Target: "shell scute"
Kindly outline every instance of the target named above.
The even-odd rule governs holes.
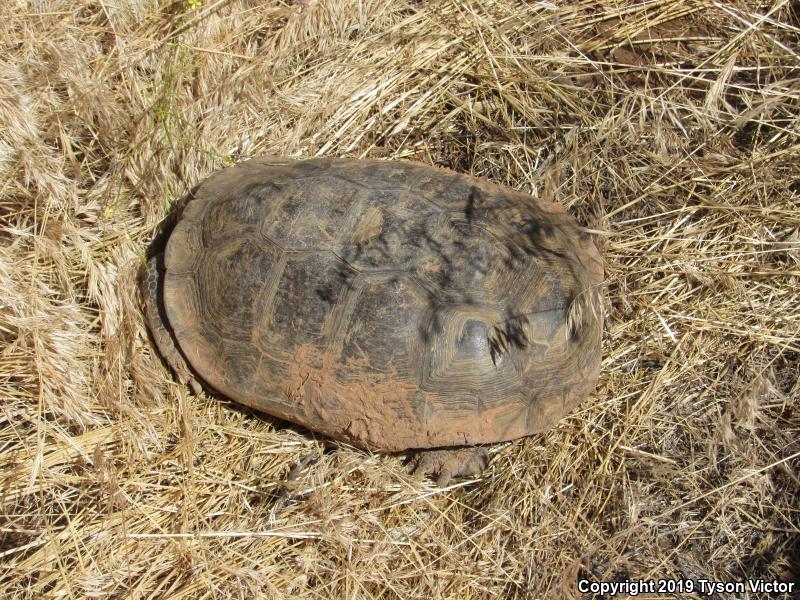
[[[273,201],[273,208],[260,225],[261,234],[287,250],[298,251],[327,250],[341,251],[340,239],[342,230],[348,228],[348,215],[358,200],[358,189],[353,186],[344,185],[338,187],[336,195],[330,197],[331,187],[330,181],[319,177],[308,177],[286,187],[282,194],[276,196]]]
[[[262,313],[257,318],[257,333],[260,345],[273,355],[291,354],[296,347],[312,344],[325,349],[342,322],[342,313],[347,307],[346,297],[352,293],[353,281],[357,273],[332,252],[320,251],[316,252],[291,252],[286,254],[286,263],[270,304],[264,305]]]
[[[361,271],[372,272],[405,271],[413,270],[424,252],[427,222],[431,214],[424,211],[412,213],[394,205],[396,195],[389,192],[374,192],[364,204],[352,230],[346,232],[341,255],[350,264]]]
[[[491,229],[491,225],[475,220],[468,220],[459,214],[442,213],[435,228],[431,228],[424,252],[419,261],[418,275],[436,286],[443,298],[453,301],[487,303],[499,303],[508,295],[520,271],[524,271],[528,260],[510,240],[498,237]]]
[[[349,321],[343,329],[338,345],[341,349],[338,356],[342,365],[341,376],[345,378],[364,370],[389,374],[400,379],[416,380],[417,366],[423,350],[419,341],[418,331],[420,318],[427,303],[427,294],[408,276],[402,273],[362,276],[358,299],[351,312]]]
[[[261,295],[275,280],[274,268],[279,264],[282,250],[257,238],[246,237],[206,252],[204,256],[203,269],[197,273],[196,282],[203,317],[198,323],[199,328],[214,328],[220,334],[232,339],[249,340]]]
[[[242,236],[243,232],[251,233],[256,230],[264,218],[265,214],[269,214],[273,208],[276,200],[285,192],[286,185],[277,184],[271,181],[264,182],[251,182],[244,186],[242,190],[235,195],[221,197],[215,202],[209,203],[202,218],[202,238],[204,247],[212,247],[227,239],[234,239]]]

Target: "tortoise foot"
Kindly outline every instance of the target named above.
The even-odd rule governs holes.
[[[478,475],[487,467],[489,459],[487,450],[481,446],[460,448],[420,451],[412,461],[412,474],[416,476],[427,476],[436,477],[436,484],[440,487],[446,486],[453,477],[458,477]]]

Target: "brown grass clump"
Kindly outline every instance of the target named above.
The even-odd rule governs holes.
[[[800,576],[800,13],[797,2],[621,1],[583,2],[311,0],[263,2],[248,0],[102,0],[97,3],[22,0],[2,3],[0,73],[0,454],[0,589],[6,598],[529,598],[578,596],[577,579],[685,578],[739,581],[751,577],[796,581]],[[372,455],[344,447],[322,453],[324,441],[214,398],[193,396],[175,382],[146,339],[135,280],[148,242],[172,202],[212,171],[251,155],[264,154],[411,158],[479,175],[564,205],[598,234],[607,266],[607,326],[601,382],[594,396],[550,432],[495,448],[485,476],[440,489],[407,476],[401,457]],[[283,494],[282,481],[296,463],[319,449],[321,459],[304,467]]]

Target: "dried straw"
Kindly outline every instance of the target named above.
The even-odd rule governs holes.
[[[250,0],[102,0],[97,3],[20,0],[3,4],[0,22],[0,325],[0,587],[7,598],[296,598],[524,598],[577,596],[577,578],[800,579],[800,141],[800,11],[796,2],[677,0],[576,2],[316,0],[257,2]],[[593,397],[552,431],[495,448],[485,476],[440,489],[407,475],[401,457],[372,455],[325,441],[214,398],[193,396],[175,382],[147,341],[135,283],[148,241],[173,202],[211,171],[254,154],[279,155],[411,158],[479,175],[564,205],[597,235],[607,265],[607,329],[601,382]],[[321,457],[282,482],[293,466],[316,451]]]

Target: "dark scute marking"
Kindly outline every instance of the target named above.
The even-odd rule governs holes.
[[[366,241],[347,244],[342,251],[343,257],[346,261],[361,270],[368,271],[393,270],[407,270],[413,268],[422,248],[422,243],[426,236],[425,227],[425,214],[401,216],[391,210],[393,195],[388,193],[376,192],[372,199],[378,201],[373,203],[381,208],[382,220],[380,231]]]
[[[317,297],[329,306],[333,306],[335,304],[339,287],[332,282],[328,282],[315,290]]]
[[[428,292],[428,308],[419,323],[418,332],[419,337],[423,344],[426,345],[433,339],[442,334],[444,324],[442,318],[441,305],[437,304],[436,297],[433,293]]]
[[[527,267],[527,260],[515,260],[513,243],[497,237],[480,224],[452,219],[427,232],[424,240],[425,250],[420,259],[419,276],[433,283],[448,301],[477,302],[498,302],[509,292],[515,281],[514,271]]]
[[[347,271],[347,267],[330,252],[315,252],[306,254],[290,254],[275,298],[269,334],[282,349],[287,350],[299,344],[320,343],[326,318],[346,290],[346,278],[341,275]]]
[[[205,267],[197,277],[204,309],[211,318],[206,320],[207,324],[216,327],[221,335],[234,339],[249,339],[254,323],[254,306],[271,269],[281,252],[273,246],[261,241],[247,239],[228,249],[222,250],[208,257]]]
[[[337,181],[335,186],[327,179],[316,177],[297,182],[285,195],[262,226],[263,234],[286,249],[295,250],[338,250],[340,245],[339,238],[348,214],[356,199],[357,188],[345,181]]]
[[[342,354],[343,362],[352,366],[361,366],[385,372],[395,370],[402,376],[409,377],[412,359],[409,355],[409,344],[414,342],[419,319],[426,303],[423,295],[416,285],[403,275],[370,280],[362,292],[345,334]]]
[[[244,230],[251,230],[257,226],[272,209],[275,202],[282,192],[282,186],[269,182],[260,182],[247,185],[238,194],[221,198],[211,202],[203,218],[202,234],[204,243],[207,247],[212,245],[217,241],[233,235],[241,235]]]
[[[266,203],[280,194],[284,186],[275,182],[264,181],[247,184],[244,188],[241,195],[249,206],[259,209],[264,207]],[[252,213],[256,220],[262,216],[261,210],[257,210]]]

